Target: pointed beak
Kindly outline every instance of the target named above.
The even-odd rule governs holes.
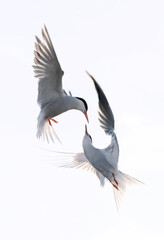
[[[88,116],[86,111],[85,110],[84,114],[88,123],[89,123],[89,121]]]
[[[87,125],[85,125],[85,134],[88,135],[87,129]]]

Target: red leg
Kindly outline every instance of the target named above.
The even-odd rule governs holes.
[[[55,119],[47,118],[49,125],[52,126],[51,121],[56,122],[54,123],[58,123]]]
[[[119,191],[118,187],[113,183],[111,182],[113,181],[109,180],[110,182],[113,186],[114,187]]]
[[[113,178],[116,184],[118,185],[118,183],[116,179],[115,178],[114,174],[112,173]]]
[[[118,187],[114,184],[113,183],[113,187],[114,187],[119,191]]]
[[[56,120],[51,118],[50,120],[56,123],[58,123],[58,121],[56,121]]]
[[[52,126],[51,122],[49,118],[47,118],[49,125]]]

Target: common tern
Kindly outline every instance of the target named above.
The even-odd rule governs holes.
[[[78,97],[73,97],[72,94],[68,95],[64,90],[62,86],[62,78],[64,73],[61,67],[56,54],[48,32],[46,26],[42,29],[42,33],[43,41],[41,41],[36,35],[36,39],[34,55],[34,61],[35,65],[33,65],[35,77],[39,79],[38,86],[38,98],[37,100],[41,110],[40,111],[37,121],[37,136],[38,138],[42,137],[48,141],[50,137],[53,141],[53,136],[58,138],[52,126],[52,121],[56,123],[58,122],[53,118],[69,110],[73,109],[80,110],[85,116],[88,122],[87,112],[88,108],[86,101],[82,98]]]
[[[99,103],[99,110],[98,112],[100,125],[106,134],[111,136],[111,143],[106,148],[102,149],[95,148],[92,144],[92,139],[87,130],[87,126],[85,126],[85,133],[82,144],[84,153],[78,153],[73,156],[73,161],[69,163],[65,164],[65,167],[70,167],[81,168],[93,171],[96,174],[100,181],[101,186],[104,186],[106,178],[112,185],[117,208],[119,208],[123,194],[129,184],[141,182],[136,179],[122,172],[118,169],[119,147],[116,135],[114,131],[114,116],[111,109],[107,99],[103,91],[99,85],[93,77],[88,73],[91,78],[92,79],[98,95]]]

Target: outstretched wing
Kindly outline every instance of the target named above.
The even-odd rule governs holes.
[[[42,30],[43,43],[36,35],[35,51],[34,52],[34,61],[35,65],[33,65],[35,76],[39,79],[38,88],[38,101],[39,105],[43,106],[47,103],[53,100],[59,96],[59,95],[63,95],[62,81],[62,77],[64,73],[62,70],[58,60],[48,32],[46,26]]]
[[[116,168],[118,163],[119,153],[119,147],[116,135],[114,132],[114,116],[111,109],[107,99],[103,91],[99,85],[93,77],[93,76],[88,73],[88,74],[91,78],[92,79],[96,89],[98,95],[99,103],[99,112],[98,110],[100,126],[104,129],[105,133],[111,135],[111,144],[106,148],[101,150],[105,156],[107,161],[111,164]]]
[[[92,79],[96,89],[98,95],[99,103],[99,112],[98,110],[99,116],[100,126],[103,128],[106,134],[111,134],[113,132],[114,128],[114,116],[111,109],[107,99],[103,91],[99,85],[93,77],[94,76],[90,75],[87,71],[87,73],[91,78]]]
[[[92,171],[95,175],[96,174],[100,181],[101,186],[104,186],[105,182],[105,177],[90,164],[88,160],[85,156],[84,153],[78,153],[73,156],[73,160],[70,162],[65,162],[62,166],[62,167],[73,168],[80,168]]]

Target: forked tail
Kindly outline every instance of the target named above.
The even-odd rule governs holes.
[[[37,138],[42,138],[44,140],[46,139],[49,144],[49,139],[51,139],[54,143],[54,137],[58,139],[59,143],[60,141],[55,131],[54,130],[52,125],[49,119],[40,119],[40,115],[38,118],[37,131]]]
[[[123,196],[126,191],[127,187],[130,187],[128,186],[133,185],[139,183],[143,183],[138,180],[120,171],[117,171],[119,172],[113,175],[114,177],[112,182],[115,182],[111,184],[113,184],[113,188],[114,196],[117,208],[118,209],[119,209],[121,202]]]

